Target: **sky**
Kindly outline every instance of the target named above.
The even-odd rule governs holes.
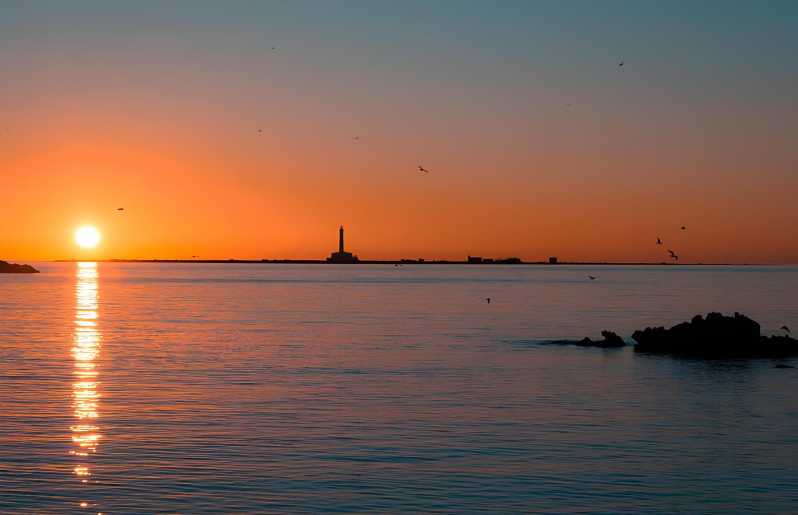
[[[337,226],[346,225],[348,249],[364,259],[411,258],[464,259],[466,255],[578,261],[668,261],[667,247],[689,262],[798,263],[798,58],[798,2],[568,1],[168,1],[0,1],[0,260],[137,258],[323,258],[337,247]],[[93,224],[104,234],[101,246],[81,251],[72,241],[76,226]]]

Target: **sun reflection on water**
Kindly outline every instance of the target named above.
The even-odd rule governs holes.
[[[96,362],[101,346],[101,335],[98,325],[98,271],[97,264],[92,262],[79,262],[76,268],[76,304],[75,323],[72,353],[74,363],[73,374],[75,379],[72,385],[72,405],[74,420],[71,430],[73,447],[69,452],[79,460],[72,470],[82,483],[89,483],[91,472],[88,462],[88,457],[96,452],[101,437],[99,427],[96,422],[98,418],[98,408],[100,395],[98,391],[98,374]]]

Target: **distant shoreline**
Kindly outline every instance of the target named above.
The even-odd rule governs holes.
[[[556,263],[550,263],[546,261],[503,263],[504,262],[472,263],[467,261],[449,260],[361,260],[356,263],[345,263],[349,265],[451,265],[486,266],[539,266],[556,267],[564,265],[619,266],[761,266],[767,266],[755,263],[681,263],[661,262],[574,262],[560,261]],[[279,259],[263,259],[259,260],[249,259],[102,259],[88,261],[115,263],[159,263],[182,264],[322,264],[326,265],[333,264],[325,260]],[[74,259],[60,259],[53,262],[79,262],[88,260]],[[788,265],[773,265],[777,266],[790,266]]]

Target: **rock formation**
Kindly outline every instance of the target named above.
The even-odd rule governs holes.
[[[785,336],[761,336],[760,325],[752,319],[738,313],[733,316],[725,316],[719,313],[710,313],[705,317],[697,315],[689,322],[684,322],[667,329],[660,327],[648,328],[633,333],[632,338],[637,342],[635,352],[684,355],[700,357],[775,357],[798,354],[798,340]]]
[[[24,265],[10,263],[0,260],[0,273],[38,273],[40,272],[30,265],[22,264]]]
[[[547,342],[548,344],[561,345],[574,345],[584,347],[615,348],[624,347],[626,344],[623,339],[613,332],[609,331],[602,331],[601,334],[603,338],[602,340],[593,340],[587,337],[586,337],[581,340],[555,340]]]

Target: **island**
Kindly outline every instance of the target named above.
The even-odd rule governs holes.
[[[39,273],[39,271],[33,267],[29,265],[25,264],[19,264],[9,263],[5,261],[0,260],[0,273]]]

